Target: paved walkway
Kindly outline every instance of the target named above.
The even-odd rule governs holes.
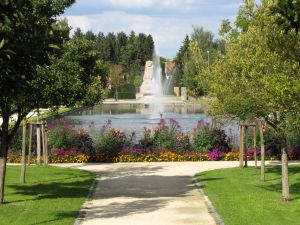
[[[99,224],[104,225],[204,225],[209,225],[216,224],[205,203],[203,197],[193,183],[192,179],[194,174],[212,169],[234,167],[238,166],[238,162],[171,162],[169,163],[129,163],[107,164],[76,164],[78,165],[67,164],[61,166],[74,167],[94,172],[101,176],[93,196],[92,200],[87,202],[83,210],[85,216],[81,223],[85,225]]]

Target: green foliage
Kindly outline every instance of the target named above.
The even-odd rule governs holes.
[[[49,131],[49,135],[48,137],[49,141],[49,145],[51,149],[62,150],[74,150],[79,151],[84,154],[88,154],[91,155],[95,153],[94,149],[93,140],[89,133],[87,129],[81,128],[83,129],[75,129],[74,125],[71,126],[67,121],[56,119],[53,123],[48,125]]]
[[[178,52],[175,60],[177,67],[176,76],[178,80],[175,83],[179,84],[188,88],[188,94],[195,97],[206,95],[208,90],[208,86],[205,79],[208,79],[210,68],[217,58],[218,52],[225,53],[225,41],[223,40],[214,39],[213,35],[210,31],[206,31],[203,27],[193,27],[193,32],[190,38],[186,36],[181,47]]]
[[[153,133],[152,137],[151,135],[147,129],[144,130],[144,139],[143,141],[149,144],[153,144],[154,147],[158,147],[165,150],[169,150],[178,153],[186,151],[191,150],[192,147],[188,135],[183,133],[180,126],[176,120],[174,119],[170,119],[168,125],[165,120],[166,119],[161,118],[159,124],[153,129]]]
[[[296,29],[297,33],[299,31],[300,27],[300,1],[298,0],[292,0],[294,1],[286,0],[279,0],[272,2],[273,3],[270,7],[272,13],[281,15],[277,19],[278,24],[282,26],[287,30],[292,29]]]
[[[218,150],[224,153],[225,152],[229,152],[230,150],[230,145],[229,147],[230,142],[227,136],[224,131],[219,128],[215,126],[211,126],[209,123],[205,123],[203,120],[199,120],[197,126],[193,132],[193,143],[195,147],[195,150],[202,152],[206,152],[210,150]]]
[[[73,149],[73,135],[76,131],[71,129],[68,125],[66,121],[63,121],[57,120],[53,126],[54,127],[50,126],[51,128],[49,131],[48,142],[51,149],[64,149],[66,150]]]
[[[127,142],[127,138],[124,132],[119,129],[112,128],[110,127],[111,123],[110,119],[106,125],[105,125],[101,128],[100,133],[98,137],[96,137],[95,145],[96,149],[96,153],[104,155],[104,157],[108,160],[113,160],[118,154],[122,149],[124,147],[126,147]]]
[[[119,89],[119,99],[136,99],[136,87],[134,85],[130,84],[126,84],[122,85]]]
[[[51,59],[51,65],[47,66],[39,67],[37,79],[34,79],[33,86],[36,91],[40,94],[39,99],[44,99],[44,105],[65,105],[72,106],[78,103],[85,105],[91,105],[98,103],[102,100],[102,95],[103,85],[102,81],[106,81],[106,75],[107,71],[102,62],[98,60],[99,54],[95,51],[96,47],[96,43],[86,38],[74,38],[64,44],[63,47],[64,52],[62,54],[59,58],[53,57]],[[43,91],[39,93],[38,91],[42,87],[44,87]]]
[[[135,77],[134,82],[135,90],[138,92],[141,85],[142,85],[143,81],[143,77],[138,75],[136,76]]]
[[[211,95],[217,97],[213,104],[213,114],[225,115],[233,117],[237,117],[242,120],[250,119],[254,117],[262,118],[276,131],[276,136],[280,139],[281,147],[289,144],[289,133],[294,133],[295,129],[290,132],[289,118],[292,114],[295,118],[299,118],[299,108],[300,110],[299,98],[300,85],[299,76],[300,66],[298,57],[300,50],[300,43],[299,36],[295,30],[290,30],[286,31],[285,27],[278,24],[278,14],[272,15],[270,10],[272,6],[269,1],[263,1],[261,6],[257,6],[254,1],[245,1],[236,20],[238,36],[236,32],[229,33],[227,40],[225,57],[219,56],[211,71],[209,86],[211,91]]]

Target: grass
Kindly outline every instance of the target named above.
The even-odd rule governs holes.
[[[63,113],[70,111],[74,109],[79,108],[79,106],[77,106],[70,108],[66,107],[62,107],[57,109],[51,109],[48,111],[44,113],[41,113],[39,116],[39,120],[45,119],[51,117],[56,116]],[[37,121],[38,117],[37,115],[33,116],[28,119],[29,122],[33,122]]]
[[[0,205],[0,224],[3,225],[23,224],[21,225],[38,224],[50,224],[69,225],[73,224],[80,208],[85,200],[92,182],[94,178],[94,174],[84,171],[66,168],[29,166],[26,173],[27,182],[24,186],[19,184],[20,166],[8,166],[6,179],[5,192],[5,204]]]
[[[289,166],[290,182],[291,201],[287,203],[281,202],[281,177],[280,179],[281,170],[281,166],[271,166],[267,167],[266,182],[264,183],[259,181],[260,170],[253,168],[238,169],[240,168],[216,170],[198,174],[197,178],[202,186],[206,195],[208,196],[226,225],[285,225],[300,225],[300,165]]]

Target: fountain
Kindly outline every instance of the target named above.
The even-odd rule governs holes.
[[[147,61],[145,67],[144,75],[143,78],[143,82],[140,88],[140,92],[138,95],[142,98],[141,100],[144,104],[145,108],[149,108],[151,106],[152,111],[152,115],[158,115],[163,113],[163,107],[164,103],[162,83],[162,71],[160,62],[160,58],[154,51],[153,56],[153,60],[151,61]]]

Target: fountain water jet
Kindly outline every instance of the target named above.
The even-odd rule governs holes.
[[[145,66],[145,70],[143,80],[143,82],[140,88],[140,95],[144,96],[143,97],[142,100],[145,105],[145,106],[149,106],[153,109],[152,114],[153,115],[157,116],[163,113],[164,111],[164,107],[163,107],[165,102],[163,96],[162,75],[162,71],[161,67],[160,58],[154,51],[153,56],[153,60],[151,61],[147,61]]]

